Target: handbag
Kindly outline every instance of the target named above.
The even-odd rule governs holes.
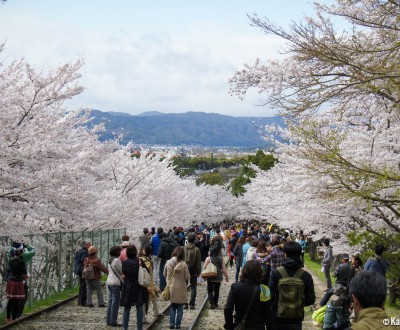
[[[246,329],[245,322],[246,324],[246,319],[252,305],[257,291],[258,289],[258,285],[254,288],[253,292],[249,305],[248,305],[246,313],[243,318],[240,322],[234,329],[235,330],[244,330]]]
[[[175,268],[173,272],[173,273],[167,284],[167,286],[166,286],[161,294],[162,299],[166,301],[170,300],[170,288],[169,288],[175,273]]]
[[[147,269],[146,266],[139,265],[139,269],[138,280],[140,286],[148,288],[151,284],[151,278],[150,274]],[[144,264],[144,262],[141,258],[141,264]]]
[[[209,263],[208,263],[207,267],[202,271],[201,276],[204,279],[212,278],[217,276],[217,266],[211,262]]]

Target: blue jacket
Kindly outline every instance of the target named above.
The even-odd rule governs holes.
[[[157,256],[159,247],[161,242],[160,238],[158,233],[154,234],[156,235],[153,235],[151,243],[152,247],[153,255]]]
[[[370,271],[378,273],[385,277],[388,267],[389,266],[388,262],[381,257],[377,256],[374,256],[376,257],[369,258],[365,264],[364,269],[366,271]]]

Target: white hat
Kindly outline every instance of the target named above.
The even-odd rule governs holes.
[[[130,245],[129,241],[123,241],[121,245],[122,247],[126,247]]]

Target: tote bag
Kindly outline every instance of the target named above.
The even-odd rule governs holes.
[[[211,261],[203,271],[202,271],[201,275],[203,279],[205,279],[215,277],[217,276],[217,268]]]
[[[145,267],[140,266],[139,269],[138,281],[140,286],[145,287],[149,287],[151,283],[151,278],[149,273]]]

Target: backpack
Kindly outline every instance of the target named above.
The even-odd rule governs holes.
[[[92,264],[87,260],[84,261],[87,262],[84,266],[82,273],[82,278],[86,280],[94,280],[94,269]]]
[[[304,318],[304,283],[301,277],[305,271],[303,269],[299,268],[292,278],[290,277],[283,266],[279,266],[276,270],[282,277],[278,283],[278,293],[279,295],[276,314],[278,318],[287,319],[291,319]]]

